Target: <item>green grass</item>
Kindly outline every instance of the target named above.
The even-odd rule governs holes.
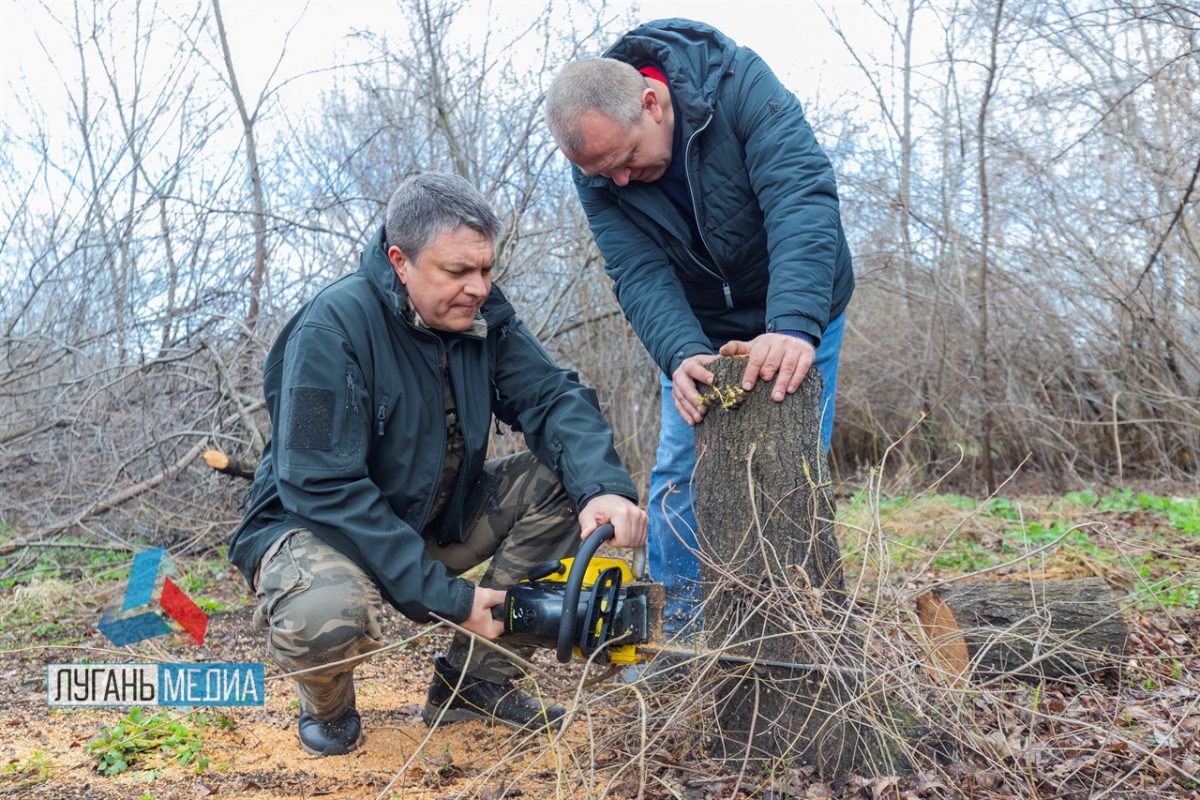
[[[17,778],[16,782],[10,785],[9,789],[16,789],[25,788],[45,783],[49,780],[51,772],[56,766],[51,756],[45,751],[41,749],[36,749],[23,760],[11,762],[4,767],[4,774]]]
[[[103,581],[126,581],[136,552],[117,549],[66,547],[41,548],[37,552],[37,560],[21,567],[19,572],[0,580],[0,591],[41,579]],[[174,569],[178,574],[177,584],[186,592],[199,594],[226,575],[229,569],[226,546],[222,545],[206,557],[184,563],[174,562]],[[28,551],[19,551],[0,558],[0,573],[17,563],[16,559]],[[0,545],[12,540],[11,531],[0,530]],[[135,551],[149,549],[151,545],[134,542]]]
[[[1142,511],[1160,516],[1173,530],[1187,535],[1200,537],[1200,498],[1166,497],[1126,489],[1115,490],[1104,496],[1098,496],[1091,491],[1067,493],[1063,498],[1064,505],[1078,506],[1109,512],[1131,512]]]
[[[188,563],[186,566],[176,563],[176,569],[183,569],[176,583],[207,614],[214,614],[230,610],[232,606],[206,596],[212,588],[228,577],[230,566],[225,555],[227,548],[223,545],[214,557],[205,558]]]
[[[11,589],[19,585],[44,580],[86,579],[91,580],[117,580],[127,576],[133,553],[118,549],[103,549],[68,547],[39,548],[36,561],[21,566],[18,572],[0,579],[0,590]],[[25,551],[19,551],[0,558],[0,575],[18,563],[18,558],[23,557]],[[0,535],[0,544],[12,539]]]
[[[970,573],[979,571],[1000,562],[995,555],[975,542],[966,541],[947,543],[946,547],[930,561],[931,566],[938,570],[960,573]]]
[[[45,553],[38,552],[39,561],[30,568],[0,584],[0,648],[23,644],[54,645],[78,644],[97,623],[95,606],[119,603],[135,554],[123,551],[56,548]],[[177,584],[209,616],[251,601],[241,593],[233,604],[215,598],[221,595],[228,597],[228,591],[218,592],[217,588],[231,577],[224,546],[210,557],[173,563],[171,574]]]
[[[230,723],[223,715],[213,719],[208,714],[192,713],[179,715],[166,709],[148,713],[139,707],[134,709],[116,724],[104,727],[86,746],[86,750],[94,757],[96,770],[104,775],[111,776],[156,759],[192,767],[195,773],[200,774],[208,768],[210,760],[203,752],[205,729],[214,723],[226,728]]]
[[[0,646],[11,643],[19,645],[30,643],[31,638],[45,644],[62,645],[78,643],[87,633],[87,625],[73,623],[91,615],[92,602],[86,593],[81,593],[77,582],[51,578],[46,578],[0,591]]]
[[[1094,555],[1099,552],[1086,530],[1064,520],[1051,520],[1046,522],[1033,521],[1028,523],[1023,527],[1005,527],[1004,532],[1006,541],[1022,545],[1029,549],[1035,549],[1057,541],[1060,546],[1077,548]]]
[[[1130,592],[1138,609],[1146,611],[1180,609],[1195,610],[1200,607],[1200,575],[1196,574],[1194,562],[1189,564],[1186,559],[1176,559],[1170,554],[1141,555],[1131,560],[1139,578]]]
[[[995,497],[985,503],[982,510],[985,515],[1011,521],[1018,521],[1023,518],[1022,507],[1018,501],[1003,497]]]
[[[1115,574],[1127,573],[1138,607],[1195,609],[1200,603],[1200,580],[1187,577],[1198,572],[1195,539],[1200,537],[1200,499],[1162,496],[1122,489],[1106,493],[1074,492],[1058,497],[1038,497],[977,499],[955,494],[892,495],[873,500],[866,491],[854,492],[838,511],[847,570],[890,576],[888,580],[928,567],[936,574],[968,574],[1018,558],[1037,549],[1038,568],[1078,569],[1080,564],[1092,564]]]

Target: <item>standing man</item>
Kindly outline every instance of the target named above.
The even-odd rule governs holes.
[[[695,619],[699,599],[692,475],[695,466],[694,427],[704,416],[697,386],[714,380],[706,365],[719,353],[750,357],[742,383],[748,391],[758,378],[774,382],[772,396],[777,402],[796,389],[814,363],[824,377],[822,438],[829,448],[844,313],[854,287],[850,255],[842,229],[834,174],[796,99],[757,55],[709,26],[680,18],[650,22],[626,34],[600,58],[568,63],[554,79],[546,98],[548,124],[562,152],[573,163],[577,191],[624,314],[663,372],[660,446],[650,484],[650,563],[652,575],[667,587],[666,631],[679,632]]]
[[[344,754],[358,745],[361,735],[352,672],[356,660],[381,646],[379,616],[384,600],[418,623],[440,616],[485,639],[497,639],[504,626],[491,615],[509,588],[538,564],[571,556],[598,525],[612,522],[617,546],[638,547],[645,541],[646,518],[592,391],[554,363],[491,280],[500,222],[486,202],[468,183],[454,176],[425,173],[403,183],[389,201],[385,224],[365,248],[358,271],[327,286],[286,324],[266,358],[263,384],[274,433],[256,474],[247,515],[233,537],[230,555],[257,595],[256,625],[267,632],[271,657],[287,672],[308,670],[295,678],[300,701],[299,736],[302,748],[316,755]],[[438,659],[423,716],[427,724],[473,718],[519,726],[557,726],[565,712],[514,687],[519,670],[508,658],[460,633]],[[492,415],[523,433],[530,450],[499,459],[484,460]],[[478,586],[455,576],[490,558],[491,564]]]

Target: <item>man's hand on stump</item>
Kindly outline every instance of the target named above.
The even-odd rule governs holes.
[[[749,356],[749,362],[742,379],[742,388],[749,392],[759,377],[768,381],[778,376],[771,397],[776,402],[781,402],[787,394],[795,393],[815,360],[815,347],[803,339],[781,333],[763,333],[749,342],[731,341],[721,347],[720,354],[726,356]]]
[[[705,366],[718,356],[709,354],[697,354],[684,359],[672,376],[672,399],[679,414],[689,425],[694,426],[702,421],[707,408],[701,399],[701,392],[696,384],[711,385],[714,379],[713,375]]]

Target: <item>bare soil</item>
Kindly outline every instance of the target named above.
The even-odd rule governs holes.
[[[209,765],[202,773],[171,762],[165,754],[147,757],[111,778],[95,772],[96,758],[84,748],[103,726],[118,723],[128,709],[49,708],[46,701],[45,664],[107,659],[85,648],[109,649],[112,661],[134,662],[151,659],[124,652],[113,658],[111,645],[95,631],[78,647],[11,648],[0,654],[0,674],[7,689],[0,703],[0,765],[11,765],[0,777],[0,793],[49,798],[149,797],[158,798],[224,797],[241,798],[312,797],[352,798],[375,797],[437,798],[458,796],[539,798],[575,796],[575,788],[558,786],[562,760],[588,747],[583,727],[570,731],[555,745],[548,735],[520,736],[505,728],[465,721],[430,731],[420,717],[431,669],[430,659],[448,640],[441,632],[373,658],[356,670],[357,701],[366,734],[361,747],[345,757],[311,757],[300,748],[296,733],[298,710],[290,680],[271,680],[278,670],[269,663],[265,706],[206,710],[211,719],[222,713],[228,721],[199,728]],[[267,658],[262,636],[253,630],[251,605],[211,616],[204,645],[190,647],[182,636],[168,646],[170,660],[262,662]],[[393,611],[386,615],[385,636],[393,642],[413,636],[419,630]],[[46,780],[34,781],[25,766],[40,760],[48,762]],[[221,595],[236,595],[243,584],[233,572],[219,588]]]
[[[117,651],[93,626],[120,589],[113,581],[74,592],[45,592],[41,599],[60,610],[56,632],[17,621],[0,628],[0,795],[46,798],[394,798],[672,798],[1011,798],[1200,798],[1200,788],[1187,777],[1200,774],[1200,647],[1200,614],[1192,603],[1127,613],[1131,634],[1123,670],[1092,682],[976,687],[964,703],[969,735],[962,739],[955,764],[902,778],[852,779],[838,788],[819,782],[811,767],[785,764],[776,771],[707,759],[693,722],[696,701],[665,697],[642,682],[628,688],[612,680],[580,692],[573,723],[561,738],[520,734],[475,723],[459,723],[431,731],[419,719],[434,654],[444,648],[448,635],[438,632],[374,657],[357,669],[358,702],[367,738],[358,750],[345,757],[317,758],[303,753],[296,738],[297,703],[289,680],[269,680],[279,672],[270,662],[264,707],[217,709],[198,730],[208,762],[204,770],[173,763],[168,753],[150,754],[117,776],[102,776],[86,746],[103,727],[117,724],[129,709],[51,709],[46,703],[45,670],[48,663],[83,661],[267,661],[263,635],[252,628],[252,607],[240,576],[231,568],[213,579],[202,595],[231,609],[211,616],[205,643],[197,647],[178,634]],[[1169,559],[1171,574],[1147,573],[1141,580],[1184,579],[1200,564],[1200,544],[1192,536],[1148,540],[1146,530],[1162,530],[1161,521],[1126,512],[1095,515],[1106,539],[1124,542],[1125,562],[1103,565],[1068,547],[1039,564],[1041,579],[1098,575],[1127,590],[1135,570],[1133,557],[1152,550]],[[557,664],[545,652],[536,661],[554,679],[539,688],[570,706],[583,668]],[[416,635],[420,630],[390,609],[385,615],[385,637],[394,643]],[[946,511],[947,519],[888,520],[913,537],[926,525],[948,531],[960,513]],[[955,534],[995,553],[997,535],[982,522]],[[36,582],[0,591],[0,613],[37,588]],[[925,572],[889,578],[911,589],[938,576]],[[1031,575],[1026,564],[987,575],[987,579]]]

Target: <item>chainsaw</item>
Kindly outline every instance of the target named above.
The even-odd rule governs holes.
[[[611,664],[633,664],[645,660],[637,647],[662,639],[663,586],[644,580],[637,580],[625,562],[618,559],[594,557],[595,551],[615,534],[612,524],[605,524],[594,530],[584,541],[576,557],[544,563],[532,569],[527,578],[509,589],[503,603],[493,609],[493,617],[504,622],[504,638],[514,644],[525,644],[555,649],[557,660],[565,663],[576,657]]]
[[[662,656],[674,656],[685,661],[705,657],[723,665],[780,668],[796,671],[862,676],[862,668],[832,665],[780,661],[730,653],[724,648],[713,650],[673,647],[663,640],[662,615],[664,604],[664,586],[641,578],[636,578],[623,560],[593,557],[601,545],[616,534],[610,523],[598,527],[582,544],[576,557],[543,563],[533,569],[527,577],[507,591],[504,603],[493,608],[493,618],[504,622],[503,638],[515,645],[530,645],[554,649],[558,661],[565,663],[575,657],[618,666],[636,664]]]

